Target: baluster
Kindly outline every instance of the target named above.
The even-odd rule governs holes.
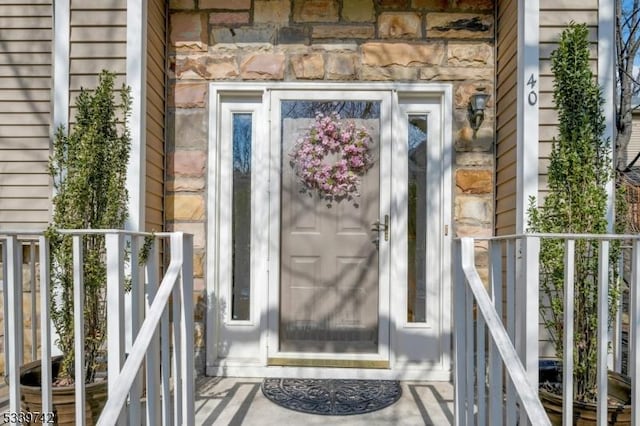
[[[22,253],[20,244],[15,236],[9,236],[5,238],[6,263],[6,273],[5,278],[8,288],[5,294],[7,301],[6,317],[8,334],[7,343],[5,347],[6,352],[9,387],[9,412],[13,413],[17,413],[21,411],[20,405],[21,395],[19,383],[20,367],[23,361],[22,354],[22,335],[23,329],[21,283]]]
[[[183,260],[180,278],[180,283],[182,311],[182,316],[180,321],[182,338],[181,339],[181,347],[183,356],[182,363],[182,402],[183,406],[182,410],[184,418],[183,423],[186,426],[194,426],[195,422],[194,369],[194,322],[193,307],[193,237],[188,234],[179,233],[182,238],[182,250]]]
[[[37,358],[37,314],[36,275],[36,250],[34,241],[30,241],[29,246],[29,261],[30,283],[30,300],[31,304],[30,308],[31,322],[31,361],[35,361]]]
[[[171,423],[172,415],[172,399],[170,385],[171,364],[170,353],[171,349],[169,319],[169,311],[168,307],[165,307],[161,321],[160,331],[161,329],[161,387],[162,409],[162,424],[167,425]]]
[[[182,316],[181,297],[181,292],[179,282],[174,282],[172,291],[173,319],[173,363],[172,367],[174,388],[174,424],[179,425],[183,423],[182,402],[182,354],[181,350],[182,344],[181,327],[180,320]],[[172,258],[184,262],[182,242],[180,236],[174,233],[170,236]]]
[[[607,387],[607,380],[608,334],[608,320],[609,316],[608,303],[609,269],[608,265],[609,259],[609,241],[601,240],[599,246],[599,263],[598,267],[599,277],[598,282],[599,286],[598,291],[598,340],[597,345],[598,349],[597,368],[598,395],[597,412],[598,424],[601,426],[606,426],[608,405],[607,396],[608,392]]]
[[[41,362],[42,408],[42,413],[52,413],[52,382],[51,359],[50,310],[50,275],[49,240],[44,236],[39,236],[40,277],[40,317],[41,339],[41,354],[42,358]]]
[[[465,303],[465,279],[461,259],[461,242],[455,240],[453,258],[455,271],[454,272],[454,313],[455,317],[454,321],[455,333],[455,382],[454,386],[455,400],[455,420],[457,426],[464,426],[468,423],[465,420],[465,404],[469,399],[466,393],[467,370],[466,359],[466,340],[464,332],[465,314],[463,306]]]
[[[529,381],[534,389],[538,390],[539,361],[538,363],[539,339],[539,261],[540,242],[538,237],[532,237],[526,236],[523,240],[523,268],[524,278],[522,292],[518,298],[523,309],[518,316],[522,320],[521,327],[518,331],[521,336],[520,346],[521,350],[520,356]],[[525,410],[522,406],[520,409],[520,425],[531,424],[527,419]]]
[[[159,357],[160,347],[158,330],[156,329],[152,340],[150,344],[146,359],[146,397],[147,401],[146,408],[146,425],[153,426],[160,424],[160,376],[160,370]],[[158,277],[158,250],[157,239],[154,239],[149,251],[146,264],[146,311],[148,312],[152,304],[156,294],[159,282]]]
[[[503,400],[502,380],[503,372],[501,360],[498,350],[492,337],[490,338],[489,355],[489,411],[488,416],[493,426],[502,426],[503,422],[503,414],[502,410]],[[502,247],[500,241],[494,240],[490,243],[491,264],[490,275],[490,283],[492,294],[492,299],[498,316],[502,319]]]
[[[139,253],[141,246],[140,241],[140,237],[136,235],[131,235],[131,290],[130,294],[131,306],[131,348],[135,342],[144,316],[144,299],[141,293],[143,289],[140,283],[144,281],[144,275],[139,264]],[[137,425],[141,424],[141,412],[140,403],[142,396],[142,371],[138,371],[135,379],[129,391],[129,424],[133,425]]]
[[[465,329],[466,341],[466,363],[471,369],[474,364],[474,324],[473,311],[474,301],[472,292],[465,278],[465,301],[464,308],[466,319]],[[476,398],[476,393],[474,387],[476,371],[467,371],[468,376],[467,383],[467,422],[474,418],[474,402]],[[473,255],[473,250],[469,251],[470,255]],[[471,246],[473,246],[473,241],[470,242]],[[466,244],[464,240],[462,244]],[[472,259],[471,264],[474,263]],[[463,256],[465,255],[463,251]]]
[[[476,312],[477,318],[476,332],[477,344],[477,360],[477,404],[478,408],[477,419],[477,425],[482,426],[486,425],[487,404],[486,397],[486,378],[485,345],[485,322],[481,312],[478,308]]]
[[[506,288],[507,292],[507,302],[506,306],[507,316],[507,331],[512,343],[515,343],[515,276],[516,268],[515,245],[515,240],[507,240],[506,254],[507,270],[506,272],[507,280]],[[510,377],[507,374],[506,411],[506,425],[516,425],[516,403],[515,388]]]
[[[573,421],[573,370],[574,366],[573,355],[574,313],[574,270],[575,248],[575,240],[568,239],[565,244],[565,269],[564,273],[565,277],[564,290],[564,327],[563,344],[564,348],[563,361],[563,425],[571,425]]]
[[[73,235],[73,287],[74,301],[73,305],[74,321],[74,373],[75,395],[75,422],[77,426],[82,426],[86,423],[85,414],[85,383],[84,348],[84,297],[83,252],[82,235]]]
[[[632,396],[631,400],[632,412],[632,426],[640,426],[640,367],[638,359],[640,355],[640,239],[635,239],[633,245],[632,275],[630,293],[630,353],[629,362],[630,374],[632,382]]]
[[[170,377],[172,368],[170,354],[171,346],[169,316],[169,309],[167,305],[163,312],[160,325],[161,351],[161,384],[162,406],[162,424],[166,425],[171,424],[172,418],[172,399],[170,385]]]
[[[8,316],[3,322],[3,345],[4,351],[0,354],[4,359],[4,364],[5,368],[3,374],[6,380],[8,376],[8,371],[7,367],[9,363],[7,348],[11,348],[8,344],[9,331],[8,310],[8,283],[7,272],[5,272],[3,279],[0,281],[2,288],[3,312]],[[8,255],[7,242],[5,238],[0,238],[0,247],[2,254],[2,265],[7,265],[4,271],[8,271]]]
[[[107,325],[108,371],[109,398],[113,396],[114,390],[115,379],[120,373],[124,360],[125,345],[124,338],[124,300],[123,296],[124,292],[124,236],[118,233],[105,235],[105,240],[107,252]],[[124,416],[122,411],[118,419],[118,424],[124,424]]]

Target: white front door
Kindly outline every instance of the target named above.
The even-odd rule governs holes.
[[[270,365],[358,366],[388,366],[389,328],[388,306],[389,294],[389,233],[384,231],[384,220],[390,221],[390,94],[386,92],[348,92],[274,91],[271,95],[272,139],[272,163],[280,165],[271,169],[272,194],[279,194],[279,200],[273,200],[273,225],[279,225],[279,243],[278,264],[272,263],[273,290],[277,313],[272,315],[269,361]],[[302,164],[295,158],[295,152],[304,148],[300,143],[306,138],[342,138],[344,134],[364,135],[368,143],[369,166],[349,191],[340,191],[338,179],[353,172],[348,163],[342,175],[334,166],[345,158],[340,149],[328,152],[321,164],[333,169],[321,178],[314,177],[321,167],[316,164]],[[338,128],[331,136],[318,134],[328,128],[328,132]],[[306,182],[300,175],[307,171],[312,175]],[[318,182],[326,183],[327,188],[316,188]]]
[[[208,275],[207,374],[263,376],[354,377],[448,380],[450,375],[451,327],[450,273],[451,215],[451,87],[446,85],[357,85],[316,83],[264,85],[231,84],[211,87],[212,132],[209,145],[208,218]],[[300,140],[316,135],[318,120],[331,115],[334,124],[361,130],[369,139],[370,163],[365,172],[359,173],[357,185],[335,199],[328,195],[336,186],[335,169],[321,180],[304,178],[295,155],[301,148]],[[323,153],[321,165],[334,167],[341,159],[339,149]],[[329,185],[318,192],[319,181]]]

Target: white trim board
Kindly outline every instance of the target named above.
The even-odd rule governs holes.
[[[539,64],[539,0],[518,0],[518,40],[517,65],[517,154],[516,233],[524,233],[528,227],[529,217],[527,209],[530,196],[538,199],[539,161],[539,89],[540,85]],[[530,379],[535,382],[537,375],[537,356],[535,369],[531,367],[531,360],[527,352],[528,342],[519,337],[530,336],[525,326],[533,324],[524,320],[524,315],[517,315],[516,322],[517,337],[515,345],[530,375]],[[529,270],[523,266],[527,260],[521,257],[516,264],[516,275],[520,281],[526,283],[532,279],[528,274]],[[515,250],[524,250],[521,241]],[[538,255],[529,250],[528,255]]]
[[[59,126],[64,126],[65,135],[69,132],[69,115],[70,93],[69,89],[70,81],[70,0],[57,0],[53,2],[53,49],[52,53],[53,57],[52,82],[52,125],[50,129],[51,138],[50,139],[52,144],[56,131]],[[55,342],[59,338],[52,321],[50,327],[51,333],[50,339],[52,348],[52,356],[63,354]],[[50,183],[51,195],[51,200],[57,194],[53,184]],[[49,203],[49,210],[50,217],[53,217],[53,203]]]
[[[127,173],[127,188],[129,195],[129,216],[125,227],[130,230],[141,231],[145,230],[146,177],[146,87],[147,0],[127,0],[127,32],[126,55],[126,80],[131,89],[132,100],[129,124],[132,146]]]
[[[604,138],[609,139],[611,146],[611,162],[615,157],[615,128],[614,124],[615,120],[615,77],[616,73],[615,22],[615,6],[613,0],[599,0],[598,21],[598,83],[602,90],[602,94],[604,99],[603,110],[605,117],[605,125]],[[614,178],[608,182],[606,189],[608,194],[607,209],[608,232],[613,233],[614,217]]]
[[[415,369],[380,369],[346,368],[302,367],[278,366],[252,366],[223,363],[219,365],[206,365],[206,376],[245,377],[267,377],[300,378],[345,379],[386,380],[408,380],[431,381],[442,381],[447,382],[451,380],[451,372],[447,371]]]
[[[538,182],[539,124],[539,0],[518,0],[518,33],[517,72],[517,146],[516,233],[524,233],[528,225],[528,216],[527,211],[528,201],[531,196],[538,198]]]
[[[55,0],[53,6],[54,13],[53,26],[53,124],[52,133],[61,125],[65,125],[65,129],[68,133],[69,109],[69,98],[70,36],[70,0]]]

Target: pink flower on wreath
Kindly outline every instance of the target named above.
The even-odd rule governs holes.
[[[336,113],[325,115],[321,113],[317,113],[313,124],[305,135],[299,140],[290,154],[292,168],[306,191],[315,191],[322,197],[329,201],[339,201],[344,198],[351,199],[359,195],[358,189],[360,184],[360,179],[372,165],[373,161],[369,153],[369,146],[372,138],[364,128],[356,129],[353,122],[345,123],[340,120],[340,116]],[[329,154],[337,154],[340,158],[332,165],[324,163],[324,158]]]

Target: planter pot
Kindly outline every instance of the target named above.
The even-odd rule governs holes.
[[[36,361],[22,366],[20,378],[21,400],[21,407],[24,412],[42,413],[41,394],[41,361]],[[55,414],[55,425],[75,425],[75,386],[52,387],[52,409]],[[85,397],[86,401],[85,412],[85,419],[88,426],[95,424],[106,402],[107,396],[107,385],[106,381],[96,382],[86,385]],[[62,357],[53,357],[52,362],[52,371],[55,378],[60,367]]]
[[[628,378],[617,373],[610,371],[608,374],[608,425],[631,425],[631,406],[629,403],[631,399],[631,384]],[[562,426],[563,403],[563,399],[560,395],[553,393],[541,388],[539,391],[539,396],[553,426]],[[574,401],[573,406],[573,425],[580,426],[593,425],[597,425],[597,406],[593,403],[586,403]],[[540,376],[540,384],[545,382],[544,377],[553,377],[558,378],[557,385],[561,376],[560,370],[554,370],[550,367],[545,371],[544,367],[541,363]]]

